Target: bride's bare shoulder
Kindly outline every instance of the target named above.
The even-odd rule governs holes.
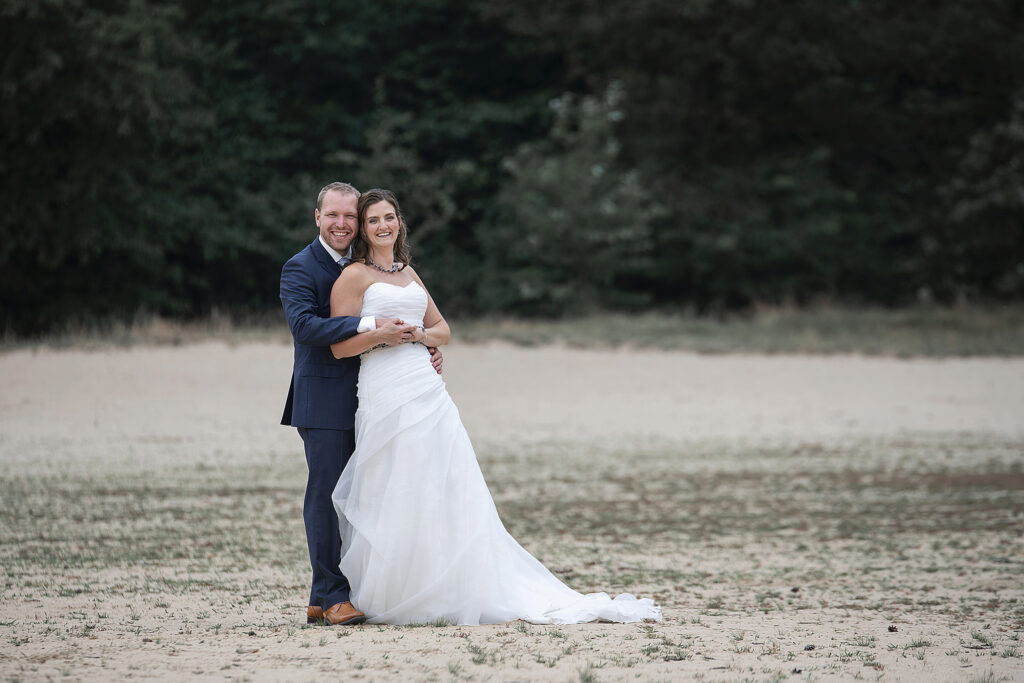
[[[341,273],[335,283],[334,287],[350,291],[355,291],[360,293],[368,287],[372,282],[372,270],[367,266],[361,263],[351,263],[342,269]]]
[[[423,286],[423,282],[412,266],[408,264],[403,270],[409,274],[417,283]]]

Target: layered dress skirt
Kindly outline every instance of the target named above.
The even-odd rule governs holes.
[[[521,619],[538,624],[562,624],[602,620],[620,622],[661,619],[661,611],[652,601],[623,594],[612,600],[606,593],[580,594],[564,584],[514,540],[502,524],[457,409],[429,360],[429,352],[421,344],[403,344],[364,353],[359,376],[354,452],[335,489],[333,499],[339,517],[342,540],[341,569],[351,583],[352,605],[366,613],[371,623],[399,624],[441,622],[476,625]],[[416,282],[403,287],[375,282],[365,291],[361,316],[398,318],[421,326],[428,296]]]

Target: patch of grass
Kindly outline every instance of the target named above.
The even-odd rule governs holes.
[[[404,628],[410,628],[408,629],[418,628],[435,627],[439,628],[453,625],[453,622],[444,617],[440,617],[426,622],[413,622],[404,625]]]
[[[473,664],[480,665],[486,664],[492,666],[504,659],[501,655],[501,648],[488,649],[467,641],[466,648],[467,652],[471,655],[471,660]]]
[[[509,318],[457,321],[452,325],[458,341],[479,342],[499,340],[527,346],[560,342],[578,348],[630,347],[686,350],[704,353],[748,352],[779,353],[863,353],[873,355],[921,356],[1024,355],[1024,305],[947,308],[925,307],[892,310],[882,309],[826,307],[804,309],[763,307],[750,313],[711,318],[670,312],[651,312],[638,315],[608,314],[558,320],[520,320]]]
[[[595,667],[590,663],[583,669],[578,671],[578,679],[579,683],[596,683],[598,679],[595,671]]]
[[[968,683],[999,683],[1003,681],[1011,680],[1010,676],[1002,675],[998,675],[991,670],[972,677],[968,679]]]
[[[707,610],[718,610],[722,609],[725,603],[723,598],[720,596],[714,596],[707,601],[705,606]]]
[[[551,668],[555,667],[558,662],[561,658],[561,656],[554,656],[548,657],[538,654],[534,658],[535,662]]]
[[[1024,306],[1016,304],[951,307],[917,307],[901,309],[858,308],[821,306],[809,308],[761,307],[752,311],[716,316],[704,316],[668,311],[633,314],[603,313],[557,320],[527,320],[504,317],[454,321],[455,341],[473,343],[503,341],[526,346],[559,343],[580,348],[630,347],[685,350],[706,353],[756,352],[771,353],[862,353],[874,355],[927,356],[1024,355]],[[287,344],[291,337],[278,309],[259,314],[237,317],[218,311],[202,321],[182,322],[140,313],[132,322],[106,321],[71,324],[59,331],[31,339],[0,337],[0,351],[40,345],[55,348],[96,348],[186,344],[217,340],[233,343],[276,341]]]
[[[659,656],[663,646],[659,643],[656,644],[652,644],[646,645],[641,648],[641,653],[649,657],[654,657]]]
[[[264,313],[241,316],[215,311],[206,318],[190,321],[173,320],[141,312],[130,321],[110,320],[97,320],[86,322],[71,322],[58,329],[43,336],[23,338],[10,335],[0,336],[0,352],[22,348],[42,346],[55,349],[73,348],[100,349],[113,347],[156,346],[177,346],[214,341],[222,341],[233,344],[274,341],[289,343],[291,336],[280,310],[272,310]]]
[[[989,647],[994,647],[993,641],[990,636],[979,630],[973,630],[971,633],[972,638],[983,645]]]

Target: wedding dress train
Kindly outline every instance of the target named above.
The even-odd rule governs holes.
[[[603,620],[621,622],[661,619],[661,609],[651,601],[623,594],[612,600],[606,593],[580,594],[564,584],[513,539],[501,522],[464,427],[443,382],[430,365],[426,348],[419,344],[405,344],[371,351],[363,355],[359,377],[355,450],[334,491],[333,500],[339,516],[342,539],[341,569],[352,583],[351,602],[374,623],[408,624],[442,620],[455,624],[496,623],[519,619],[541,624],[561,624]],[[361,316],[396,317],[420,326],[427,302],[426,292],[415,282],[404,287],[380,282],[372,284],[364,294]]]

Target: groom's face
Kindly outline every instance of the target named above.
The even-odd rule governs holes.
[[[357,197],[351,194],[332,190],[325,194],[320,208],[315,210],[314,216],[321,236],[327,244],[342,255],[346,253],[356,233],[357,215]]]

